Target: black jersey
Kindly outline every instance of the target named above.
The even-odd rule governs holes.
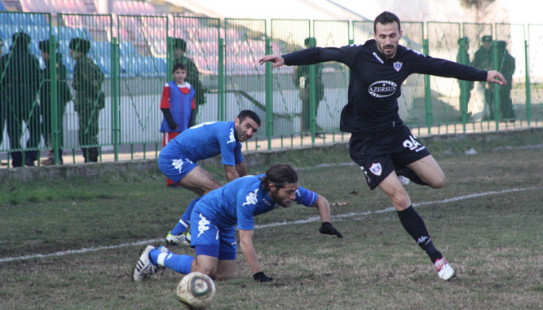
[[[401,94],[400,86],[406,80],[408,76],[414,73],[428,74],[445,77],[452,77],[472,81],[486,81],[487,72],[468,66],[442,59],[429,57],[399,45],[395,57],[389,60],[377,49],[376,41],[372,39],[367,41],[364,45],[352,45],[339,48],[321,48],[317,47],[294,52],[283,56],[286,65],[304,65],[330,61],[335,61],[343,63],[349,67],[351,71],[348,92],[348,102],[341,112],[340,130],[344,132],[369,132],[382,131],[402,124],[398,111],[398,104],[397,99]]]

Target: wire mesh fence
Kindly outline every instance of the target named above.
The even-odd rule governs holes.
[[[195,90],[196,123],[233,119],[241,109],[253,109],[265,122],[252,142],[246,143],[246,149],[272,148],[271,139],[280,139],[280,147],[343,140],[345,136],[339,132],[339,113],[347,101],[348,67],[334,62],[307,66],[274,68],[258,64],[258,59],[267,54],[282,54],[313,46],[327,47],[360,44],[373,37],[373,22],[347,21],[224,19],[177,16],[66,14],[0,12],[0,36],[2,40],[0,68],[0,159],[9,161],[11,167],[40,164],[39,158],[45,158],[48,164],[103,161],[103,154],[111,153],[116,161],[121,153],[131,154],[127,159],[136,159],[135,152],[143,153],[143,158],[156,157],[163,143],[159,130],[162,119],[160,108],[161,94],[166,83],[172,80],[173,64],[182,63],[187,67],[187,80]],[[543,64],[537,56],[542,48],[543,25],[402,22],[403,37],[400,43],[414,51],[471,65],[485,70],[496,69],[503,73],[508,81],[508,87],[493,88],[481,82],[474,83],[413,74],[403,83],[398,112],[405,123],[420,133],[448,133],[496,130],[538,125],[543,115]],[[259,145],[266,140],[267,146]]]

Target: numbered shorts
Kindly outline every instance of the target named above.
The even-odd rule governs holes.
[[[185,157],[182,153],[177,158],[173,158],[159,155],[158,161],[158,165],[163,174],[170,179],[175,183],[179,182],[183,178],[198,165]]]
[[[353,133],[349,143],[349,150],[351,159],[361,167],[369,187],[373,189],[379,185],[381,181],[387,177],[391,172],[404,167],[409,164],[430,155],[429,151],[426,148],[416,137],[412,135],[408,127],[401,125],[386,131],[374,133]]]
[[[220,260],[236,260],[236,255],[237,247],[235,235],[235,226],[223,228],[218,225],[214,218],[203,214],[198,210],[194,209],[191,215],[191,225],[190,229],[191,237],[191,247],[195,247],[196,255],[206,255],[216,257]]]

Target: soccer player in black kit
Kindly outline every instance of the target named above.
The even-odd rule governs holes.
[[[412,206],[410,198],[398,176],[404,176],[419,184],[427,185],[433,188],[442,188],[445,184],[445,176],[437,162],[425,147],[410,131],[403,123],[399,116],[397,99],[401,94],[400,86],[409,75],[415,73],[426,74],[472,81],[484,81],[505,85],[504,77],[497,71],[482,71],[471,67],[446,60],[429,57],[399,45],[402,34],[399,18],[394,14],[386,11],[375,18],[374,25],[374,39],[369,40],[362,45],[353,45],[336,48],[310,48],[283,55],[268,55],[259,60],[260,64],[271,61],[274,68],[284,65],[306,65],[330,61],[342,62],[349,67],[351,72],[348,90],[348,102],[341,112],[340,131],[352,133],[349,145],[350,158],[360,166],[371,189],[379,187],[388,195],[397,211],[400,221],[406,231],[428,255],[436,268],[440,279],[449,280],[455,276],[454,270],[440,252],[435,248],[423,221]]]

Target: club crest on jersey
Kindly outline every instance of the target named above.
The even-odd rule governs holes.
[[[374,175],[380,176],[382,172],[382,168],[380,164],[381,163],[373,163],[369,169]]]
[[[400,61],[393,63],[393,67],[398,73],[401,70],[402,66],[402,62],[398,62]]]

